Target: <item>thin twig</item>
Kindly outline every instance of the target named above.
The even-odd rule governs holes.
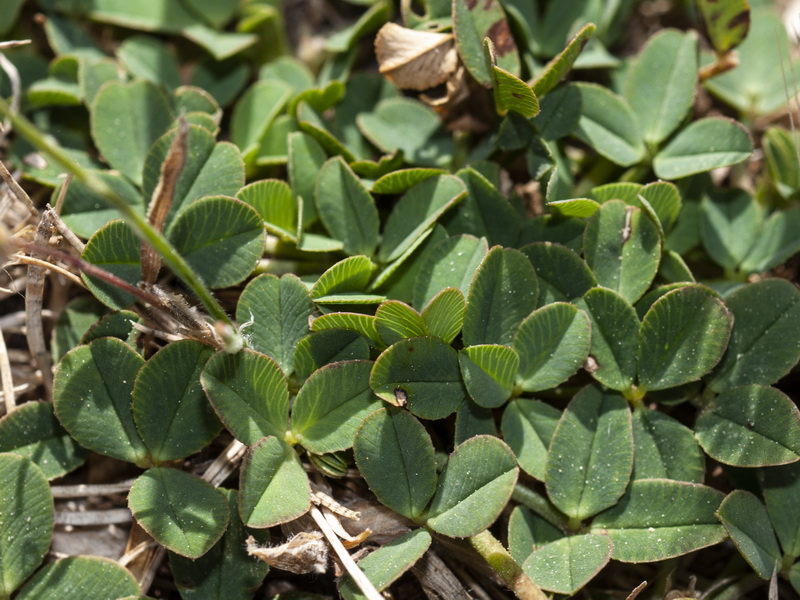
[[[28,39],[23,40],[9,40],[0,42],[0,51],[12,48],[26,45],[30,44],[32,40]]]
[[[53,385],[52,358],[46,346],[42,321],[44,282],[48,268],[58,271],[83,287],[82,282],[72,274],[56,266],[41,260],[43,256],[32,253],[30,259],[19,257],[20,262],[28,262],[28,277],[26,287],[26,336],[29,349],[42,373],[42,380],[45,387],[46,400],[52,400]],[[57,216],[54,210],[48,207],[42,215],[34,240],[35,245],[46,247],[54,229]],[[69,181],[61,189],[59,201],[66,193]],[[0,173],[8,173],[4,165],[0,164]]]
[[[25,288],[27,280],[27,274],[24,274],[14,279],[11,279],[11,274],[6,271],[5,272],[11,280],[7,287],[0,287],[0,300],[13,295],[22,295],[21,291]]]
[[[86,246],[63,221],[60,216],[66,192],[72,182],[73,174],[69,173],[66,177],[56,201],[54,223],[57,229],[69,244],[81,254],[82,254]],[[51,208],[48,203],[47,208]]]
[[[2,161],[0,161],[0,176],[18,200],[26,206],[33,216],[37,216],[38,212],[28,194],[21,187]],[[0,58],[4,55],[0,54]]]
[[[122,509],[90,510],[82,511],[59,510],[55,512],[55,524],[60,525],[85,526],[92,526],[130,523],[132,520],[130,509],[124,508]]]
[[[5,409],[5,413],[8,414],[15,410],[16,406],[13,379],[8,355],[2,330],[0,330],[0,380],[2,384],[2,389]]]
[[[164,300],[154,293],[140,288],[101,268],[80,258],[52,249],[40,244],[23,242],[19,240],[10,240],[10,245],[18,249],[25,250],[32,254],[44,254],[67,263],[89,276],[99,279],[107,283],[168,314],[172,314],[170,307]]]
[[[439,556],[435,551],[429,550],[409,569],[411,573],[417,578],[424,592],[429,599],[447,598],[449,600],[472,600],[472,596],[467,592],[463,585],[450,568]]]
[[[133,479],[111,484],[85,484],[73,485],[51,486],[51,492],[55,498],[72,498],[96,496],[105,496],[124,493],[128,492],[134,480]]]
[[[47,267],[35,264],[29,264],[26,288],[26,336],[29,349],[42,373],[42,380],[45,387],[46,400],[52,400],[53,386],[52,358],[46,347],[42,319],[44,283]],[[46,246],[54,229],[54,220],[57,214],[49,207],[42,216],[33,242],[40,246]],[[60,192],[60,197],[64,197],[68,186],[68,181]],[[44,258],[32,254],[31,258],[36,259]],[[6,171],[4,165],[0,171]]]
[[[59,274],[67,278],[74,283],[82,288],[86,287],[80,277],[60,266],[51,262],[30,256],[24,255],[17,255],[15,258],[18,263],[38,266],[46,270],[50,270]],[[47,309],[42,309],[43,313]]]
[[[134,296],[138,299],[155,307],[166,309],[163,302],[153,294],[145,291],[113,274],[93,264],[71,255],[47,247],[40,244],[23,242],[18,240],[10,240],[10,245],[33,254],[42,254],[61,260],[92,277],[97,278],[125,292]]]
[[[29,349],[42,373],[42,377],[48,401],[52,400],[53,375],[52,370],[52,359],[46,347],[42,322],[42,317],[44,286],[47,268],[37,264],[29,264],[25,297],[26,317],[26,336]],[[53,229],[51,215],[55,213],[47,209],[42,216],[33,242],[40,246],[46,246]],[[33,258],[42,258],[40,255]]]
[[[633,589],[627,597],[626,600],[633,600],[647,587],[648,583],[646,579]]]
[[[130,321],[131,327],[143,334],[157,338],[167,342],[174,342],[187,339],[185,336],[169,333],[147,326],[135,321]]]
[[[247,450],[247,446],[235,439],[207,468],[201,478],[205,480],[216,487],[222,484],[233,472],[237,467]]]
[[[64,180],[60,188],[59,193],[57,197],[55,206],[54,208],[57,215],[61,214],[63,208],[63,204],[74,176],[72,173],[68,173],[64,176]],[[51,208],[48,203],[47,208]]]
[[[0,220],[2,220],[11,207],[13,202],[12,201],[12,196],[11,192],[7,189],[0,189]]]
[[[325,492],[319,489],[316,485],[312,484],[311,500],[315,505],[324,507],[336,515],[342,516],[352,520],[360,520],[360,513],[356,511],[351,510],[335,501],[334,499]]]
[[[150,550],[158,544],[151,538],[150,540],[139,544],[119,559],[118,563],[122,566],[127,568],[127,566],[145,552]],[[161,549],[161,558],[165,554],[164,548],[159,546],[156,550],[156,554]],[[143,590],[145,589],[142,585],[140,580],[140,586]],[[147,586],[149,588],[149,581]]]
[[[11,330],[18,334],[24,324],[25,315],[24,311],[21,310],[0,316],[0,328]],[[42,312],[42,317],[51,320],[55,317],[54,312],[48,309],[44,309]]]
[[[32,386],[28,383],[22,383],[13,387],[13,394],[19,394],[27,392]],[[0,398],[4,398],[4,392],[0,389]]]
[[[333,549],[345,569],[368,600],[383,600],[383,598],[349,554],[319,509],[312,506],[309,514],[314,520]]]

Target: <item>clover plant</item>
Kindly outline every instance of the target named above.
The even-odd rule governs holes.
[[[4,272],[28,278],[27,325],[30,354],[13,338],[11,359],[43,372],[14,397],[16,371],[3,367],[4,416],[0,420],[0,599],[99,598],[375,598],[376,590],[394,590],[394,597],[467,597],[471,585],[494,597],[627,596],[737,598],[754,589],[787,597],[800,590],[800,423],[793,370],[800,359],[800,292],[793,282],[800,248],[800,159],[788,99],[800,72],[776,8],[766,1],[726,0],[671,3],[520,0],[351,0],[295,6],[273,0],[150,0],[0,1],[0,28],[7,39],[31,39],[30,45],[1,44],[5,161],[37,203],[57,206],[41,220],[16,200],[2,203],[4,253],[26,252],[75,273],[70,284],[55,279],[47,306],[58,316],[45,351],[34,266],[11,259]],[[134,523],[124,561],[78,554],[45,561],[66,509],[59,492],[66,483],[116,483],[132,478],[123,488]],[[342,525],[358,566],[338,577],[326,556],[340,547],[318,505]],[[49,223],[73,243],[57,247]],[[430,575],[435,566],[448,575],[449,588]],[[170,568],[152,581],[166,550]],[[21,300],[4,298],[9,314]]]

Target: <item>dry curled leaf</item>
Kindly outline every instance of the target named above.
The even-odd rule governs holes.
[[[334,500],[331,496],[324,492],[316,489],[312,492],[311,500],[316,506],[321,506],[338,515],[354,520],[359,520],[360,514],[343,506]]]
[[[335,501],[327,492],[319,490],[317,485],[312,485],[313,490],[311,496],[312,503],[321,507],[323,516],[334,532],[341,540],[345,548],[349,549],[357,546],[367,539],[372,532],[367,528],[355,536],[348,533],[339,521],[339,517],[344,517],[351,520],[356,521],[360,520],[360,513],[349,509]],[[330,486],[325,486],[328,492],[330,491]]]
[[[328,565],[328,546],[322,534],[318,532],[300,532],[281,545],[272,547],[260,547],[251,535],[246,541],[248,554],[261,560],[278,569],[289,571],[296,574],[317,573],[325,573]]]
[[[348,549],[354,548],[364,542],[370,536],[371,532],[368,528],[356,536],[351,536],[343,527],[337,515],[327,509],[324,508],[322,512],[324,517],[334,532],[340,539],[344,547]]]
[[[469,93],[469,87],[467,83],[466,70],[463,65],[459,65],[456,71],[451,78],[447,80],[443,94],[439,95],[428,93],[420,94],[420,99],[439,112],[443,112],[443,109],[457,104],[466,99]]]
[[[375,48],[380,73],[401,88],[420,91],[444,84],[456,70],[459,61],[452,34],[420,31],[405,28],[393,23],[386,23],[377,34]]]

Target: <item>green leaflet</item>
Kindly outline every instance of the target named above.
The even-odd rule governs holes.
[[[14,454],[2,453],[0,457],[0,488],[4,509],[0,517],[0,549],[2,580],[2,593],[8,597],[41,563],[49,548],[54,526],[54,511],[53,498],[46,479],[41,470],[28,459]]]
[[[515,333],[522,320],[535,308],[538,292],[538,284],[531,263],[517,250],[495,247],[485,257],[478,268],[468,294],[463,329],[464,342],[470,345],[493,343],[508,345],[512,342]]]
[[[136,479],[131,488],[128,499],[130,509],[139,524],[160,543],[176,553],[189,558],[197,558],[207,552],[221,536],[227,527],[230,516],[228,504],[223,493],[206,482],[188,473],[173,468],[151,468]]]
[[[612,558],[625,562],[651,562],[685,554],[694,550],[718,543],[725,538],[725,532],[715,513],[723,498],[721,493],[704,485],[657,479],[645,479],[631,482],[627,492],[616,505],[595,517],[589,531],[609,534],[614,544]]]
[[[427,505],[434,494],[437,478],[433,447],[428,434],[420,422],[407,412],[397,408],[389,408],[377,411],[364,420],[355,437],[354,444],[354,454],[356,462],[370,488],[384,505],[413,520],[419,520],[423,515]]]
[[[633,465],[633,440],[630,412],[624,399],[613,393],[605,393],[590,385],[576,395],[565,410],[551,438],[545,475],[548,496],[559,509],[573,519],[582,520],[614,505],[626,490]]]

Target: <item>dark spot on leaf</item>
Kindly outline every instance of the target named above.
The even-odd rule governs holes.
[[[470,10],[474,10],[474,9],[477,4],[477,0],[465,0],[466,5],[469,11]]]
[[[415,350],[415,348],[413,346],[409,345],[407,349],[408,352],[414,352]]]
[[[196,585],[195,587],[193,580],[187,578],[183,578],[181,581],[181,586],[185,588],[190,590],[195,589]]]
[[[746,10],[741,12],[734,17],[729,21],[728,28],[733,29],[741,25],[749,26],[750,18],[750,12]]]
[[[746,424],[747,428],[749,429],[753,429],[755,428],[755,424],[753,421],[749,421],[749,419]]]
[[[500,57],[516,49],[516,45],[509,29],[508,23],[505,19],[501,19],[493,24],[488,31],[487,34],[494,44],[496,55]]]
[[[512,92],[511,95],[518,99],[522,99],[525,97],[521,94],[516,92]]]
[[[486,0],[484,7],[485,12],[486,11],[490,10],[494,2],[494,0]]]
[[[395,398],[396,404],[401,407],[406,405],[408,398],[408,394],[406,390],[401,387],[396,387],[393,391]]]

